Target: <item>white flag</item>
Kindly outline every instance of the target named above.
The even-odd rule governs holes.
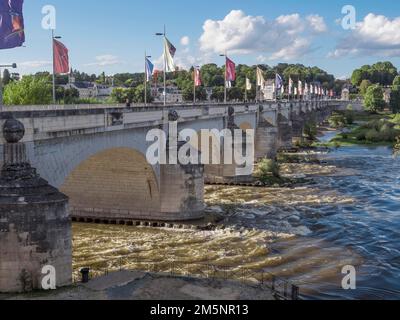
[[[263,71],[258,67],[257,68],[257,86],[261,86],[259,87],[264,88],[265,84],[265,80],[263,75]]]
[[[246,78],[246,90],[251,90],[252,89],[252,85],[250,81],[250,79]]]
[[[173,57],[174,53],[176,50],[168,40],[169,39],[165,38],[164,45],[164,57],[166,65],[166,71],[168,72],[172,72],[176,71],[176,68]]]

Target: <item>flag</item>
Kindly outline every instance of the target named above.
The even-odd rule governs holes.
[[[199,68],[195,68],[194,71],[194,83],[195,87],[198,87],[202,85],[201,74],[200,70]]]
[[[292,79],[291,78],[290,76],[289,81],[289,96],[292,92],[293,86],[294,84]]]
[[[281,90],[281,95],[284,95],[285,91],[285,88],[283,84]]]
[[[310,88],[310,93],[313,94],[314,94],[314,87],[311,83]]]
[[[248,78],[246,78],[246,90],[248,90],[248,91],[252,89],[252,85],[250,79]]]
[[[258,66],[257,69],[256,73],[257,79],[257,86],[262,87],[260,88],[264,88],[265,84],[265,80],[264,78],[262,68],[261,70]]]
[[[298,87],[299,95],[303,95],[303,86],[302,81],[299,80],[298,83]]]
[[[145,65],[146,63],[145,70],[146,75],[146,80],[147,82],[151,81],[152,76],[153,74],[154,66],[152,62],[147,58],[146,57]]]
[[[276,83],[276,89],[279,90],[281,89],[283,85],[283,81],[282,77],[278,74],[276,74],[275,85]]]
[[[298,92],[297,87],[294,87],[294,95],[296,96]]]
[[[232,88],[232,82],[230,81],[226,81],[225,85],[227,89],[228,88]]]
[[[22,46],[25,41],[24,25],[23,10],[23,0],[0,0],[0,49],[8,49]]]
[[[57,74],[68,74],[69,72],[69,62],[68,49],[62,43],[57,40],[53,39],[54,60],[54,73]]]
[[[236,79],[236,66],[234,62],[228,58],[226,58],[226,81],[230,81],[228,82],[235,81]]]
[[[309,91],[309,87],[307,83],[305,83],[304,95],[308,95]]]
[[[167,38],[165,38],[164,49],[164,57],[166,65],[166,71],[168,72],[172,72],[176,71],[175,63],[173,58],[174,58],[176,51],[176,49]]]

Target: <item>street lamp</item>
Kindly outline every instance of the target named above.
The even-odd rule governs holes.
[[[2,68],[11,68],[15,69],[17,68],[17,64],[15,63],[7,65],[0,65],[0,107],[4,106],[3,105],[3,85],[2,72]]]
[[[165,52],[164,53],[164,106],[166,106],[166,62],[167,64],[166,60],[167,58]],[[164,41],[165,43],[166,33],[166,28],[164,24],[164,32],[162,33],[155,33],[156,36],[162,36],[164,37]]]

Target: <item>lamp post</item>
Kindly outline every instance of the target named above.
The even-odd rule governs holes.
[[[167,59],[165,50],[166,32],[166,27],[164,24],[164,32],[162,33],[157,33],[154,35],[159,36],[165,37],[164,38],[164,106],[166,106],[166,66],[167,62],[166,59]]]
[[[4,107],[3,106],[3,85],[2,72],[2,68],[13,68],[13,69],[17,68],[17,64],[15,63],[8,65],[0,65],[0,108]]]
[[[54,33],[54,29],[52,29],[52,47],[53,65],[53,73],[52,77],[53,87],[53,103],[56,104],[56,84],[55,67],[55,59],[54,44],[54,40],[59,39],[61,39],[61,36],[55,36]]]
[[[226,105],[227,101],[227,72],[226,67],[227,67],[226,65],[227,53],[225,50],[225,54],[220,54],[221,57],[225,57],[225,67],[224,84],[224,102]]]

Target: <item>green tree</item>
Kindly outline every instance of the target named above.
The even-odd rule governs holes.
[[[369,87],[367,90],[364,101],[364,107],[366,111],[374,113],[384,110],[385,104],[382,87],[376,84]]]
[[[216,100],[214,101],[220,102],[224,101],[224,87],[218,86],[213,88],[213,92],[211,96],[211,100]]]
[[[393,113],[400,113],[400,85],[394,85],[392,88],[390,99],[390,108]]]
[[[2,82],[3,80],[3,86],[5,86],[9,84],[11,80],[11,76],[9,70],[7,69],[5,69],[3,73]]]
[[[400,75],[398,75],[398,77],[397,75],[393,81],[393,86],[400,86]]]
[[[368,80],[372,83],[378,83],[383,86],[387,86],[392,85],[394,79],[398,74],[398,69],[390,62],[387,61],[383,62],[379,62],[371,66],[369,65],[365,65],[358,69],[354,70],[351,79],[352,84],[355,86],[359,86],[363,80]]]
[[[363,80],[362,81],[360,85],[360,92],[364,97],[366,93],[369,86],[370,87],[372,85],[370,81],[365,79]]]
[[[118,87],[113,89],[111,95],[111,99],[115,102],[120,103],[124,103],[126,100],[126,96],[125,89]]]
[[[4,94],[4,103],[7,105],[27,105],[50,104],[52,101],[52,86],[47,76],[36,76],[28,75],[30,76],[25,76],[19,81],[15,81],[10,83],[5,87]]]
[[[145,91],[144,84],[141,84],[137,86],[132,90],[133,89],[128,89],[128,97],[132,102],[137,103],[144,103],[144,93]],[[147,93],[146,91],[147,98],[147,102],[149,102],[149,103],[153,101],[153,97],[151,95],[151,91],[149,87],[147,87]],[[132,91],[133,95],[131,100],[129,96],[129,91]]]

